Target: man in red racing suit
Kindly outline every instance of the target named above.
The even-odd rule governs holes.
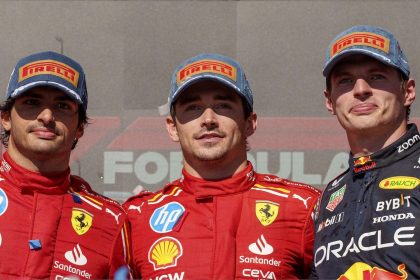
[[[126,216],[122,207],[115,202],[93,192],[85,181],[78,177],[70,175],[69,161],[70,153],[82,135],[86,119],[87,95],[83,70],[77,62],[61,54],[50,52],[42,52],[25,57],[18,62],[12,74],[6,95],[7,100],[1,105],[2,133],[2,142],[7,148],[0,163],[0,279],[97,279],[112,278],[119,268],[126,270],[130,254]]]
[[[23,168],[16,164],[6,152],[1,160],[0,173],[0,279],[12,279],[22,277],[29,277],[35,279],[64,279],[71,275],[83,279],[111,278],[116,270],[126,264],[128,255],[126,214],[117,203],[93,192],[85,181],[78,177],[69,175],[69,170],[59,173],[54,176],[46,176]]]
[[[184,157],[184,167],[181,178],[169,184],[157,193],[142,193],[130,199],[124,204],[131,224],[134,268],[142,279],[297,279],[306,278],[310,272],[314,234],[312,215],[313,209],[320,192],[313,187],[279,178],[275,176],[255,173],[251,163],[246,160],[246,135],[237,146],[232,144],[221,157],[220,152],[225,143],[219,137],[224,139],[237,132],[229,129],[249,125],[253,128],[252,96],[241,67],[232,59],[214,54],[202,54],[185,62],[175,71],[173,81],[185,79],[177,84],[170,98],[170,106],[175,102],[173,119],[176,123],[176,131],[169,128],[171,138],[176,134],[180,142]],[[248,107],[249,111],[246,125],[244,123],[244,111]],[[239,168],[234,167],[231,173],[233,162],[239,158]],[[229,69],[236,73],[236,77],[229,77]],[[178,88],[184,88],[180,98]],[[202,71],[188,71],[202,67]],[[219,149],[215,157],[212,149]],[[237,85],[238,91],[232,85]],[[223,118],[229,116],[229,120]]]

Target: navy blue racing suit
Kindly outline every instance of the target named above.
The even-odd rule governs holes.
[[[420,157],[420,136],[415,124],[409,124],[406,134],[389,146],[369,156],[354,158],[350,155],[349,164],[349,169],[328,184],[322,196],[319,206],[315,229],[316,233],[314,251],[313,278],[326,279],[420,279],[420,195],[419,191]]]

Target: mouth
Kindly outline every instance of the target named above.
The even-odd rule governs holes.
[[[47,127],[37,127],[31,129],[31,133],[32,133],[41,139],[51,140],[57,137],[59,135],[54,131],[56,130],[45,128]]]
[[[203,133],[198,135],[198,137],[196,137],[197,140],[205,142],[212,142],[212,143],[220,141],[224,136],[220,133],[211,132],[209,133]]]
[[[357,115],[366,115],[372,113],[375,109],[376,111],[377,107],[375,104],[371,103],[360,103],[362,104],[358,104],[352,107],[351,108],[351,113],[353,113]]]

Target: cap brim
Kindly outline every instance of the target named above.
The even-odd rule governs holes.
[[[357,54],[362,54],[368,56],[377,60],[385,64],[398,69],[397,65],[392,64],[388,58],[377,53],[364,49],[350,49],[342,51],[340,54],[337,55],[327,63],[325,69],[324,67],[323,73],[324,77],[328,78],[333,68],[343,59],[352,55]]]
[[[242,97],[244,97],[239,88],[233,83],[225,79],[218,76],[213,75],[209,75],[203,74],[205,75],[200,75],[192,78],[187,81],[178,88],[173,95],[171,105],[177,100],[182,93],[184,91],[191,86],[199,82],[209,80],[216,81],[221,83],[233,89]]]
[[[9,98],[16,98],[24,93],[29,90],[36,87],[43,86],[53,87],[60,90],[64,92],[72,99],[79,104],[83,104],[83,102],[78,94],[73,90],[61,84],[55,82],[49,81],[36,81],[38,82],[29,83],[17,88],[11,93]]]

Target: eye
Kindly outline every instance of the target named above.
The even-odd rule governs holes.
[[[186,106],[184,110],[185,111],[197,111],[201,110],[201,106],[200,106],[196,104],[190,104]]]
[[[354,80],[350,78],[341,78],[338,80],[338,84],[340,85],[343,85],[350,84],[354,82]]]
[[[26,98],[28,99],[24,99],[23,104],[28,105],[39,105],[40,103],[41,102],[37,99],[33,98]]]
[[[384,80],[385,78],[385,76],[381,74],[375,74],[371,76],[371,80],[375,81]]]
[[[67,112],[72,113],[74,113],[78,111],[78,107],[77,103],[76,103],[72,101],[65,100],[61,101],[57,100],[57,102],[55,105],[55,106],[57,109],[67,113]]]
[[[70,105],[66,103],[62,102],[61,102],[57,104],[57,106],[59,109],[63,109],[67,110],[71,109]]]
[[[224,102],[222,103],[220,103],[215,106],[215,109],[232,109],[232,105],[230,103]]]

